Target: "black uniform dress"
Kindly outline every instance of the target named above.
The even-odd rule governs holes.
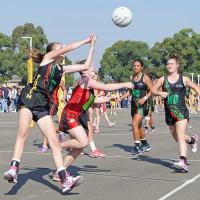
[[[165,112],[165,116],[166,122],[168,125],[173,125],[178,121],[185,120],[183,119],[188,119],[189,121],[189,112],[186,106],[185,100],[186,92],[186,88],[183,82],[183,76],[181,75],[179,75],[179,79],[174,83],[173,84],[168,81],[167,77],[164,78],[163,91],[167,92],[169,93],[168,97],[164,99]]]
[[[55,64],[55,60],[53,62],[43,66],[40,66],[34,80],[33,84],[28,84],[22,91],[20,96],[19,105],[19,109],[26,108],[27,108],[32,112],[33,116],[33,120],[37,122],[39,119],[47,115],[49,115],[50,109],[50,102],[51,96],[52,96],[55,89],[59,86],[61,79],[63,71],[63,67]]]
[[[135,81],[133,77],[133,80],[134,90],[132,90],[131,107],[131,113],[132,117],[136,114],[141,114],[139,115],[146,116],[148,113],[148,103],[146,100],[145,103],[142,105],[141,106],[138,102],[138,100],[144,97],[145,96],[146,96],[148,90],[147,86],[144,82],[143,80],[144,74],[142,74],[140,79],[139,81]]]

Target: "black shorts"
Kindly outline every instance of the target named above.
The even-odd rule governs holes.
[[[23,109],[21,108],[26,108],[30,110],[31,111],[33,116],[33,120],[36,122],[43,117],[47,115],[49,115],[50,109],[50,107],[47,96],[45,94],[33,91],[34,92],[30,93],[31,85],[27,85],[22,91],[19,98],[18,110]]]
[[[63,132],[68,133],[68,130],[72,130],[71,129],[76,127],[81,126],[85,129],[86,133],[88,133],[88,125],[89,117],[88,112],[82,111],[79,115],[70,111],[63,110],[61,117],[59,126],[59,130]]]
[[[50,102],[48,96],[44,93],[36,91],[32,91],[31,93],[31,85],[27,85],[22,91],[19,98],[19,109],[21,106],[25,106],[25,107],[30,109],[31,110],[37,110],[39,108],[38,112],[39,111],[44,111],[48,108],[50,111]]]
[[[44,109],[39,110],[39,108],[35,109],[37,110],[33,110],[29,108],[28,108],[25,106],[21,105],[19,108],[20,111],[22,109],[25,108],[29,109],[32,113],[34,122],[35,121],[36,122],[43,117],[49,115],[49,110],[48,109],[44,110]]]

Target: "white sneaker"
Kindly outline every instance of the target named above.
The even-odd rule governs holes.
[[[78,182],[84,178],[81,176],[79,176],[73,177],[67,174],[66,178],[65,179],[61,184],[61,188],[63,193],[66,193],[72,190],[73,188],[74,187],[80,184],[80,182]]]
[[[174,162],[174,165],[175,169],[182,170],[184,172],[188,172],[189,171],[186,164],[183,159],[178,160],[180,161]]]
[[[111,127],[115,125],[117,123],[115,122],[111,122],[109,125],[109,127]]]
[[[10,183],[17,183],[17,175],[18,177],[17,167],[13,166],[11,166],[9,170],[4,173],[4,179],[8,181]]]
[[[194,138],[195,142],[193,144],[189,144],[193,153],[196,153],[198,148],[198,142],[197,144],[198,139],[198,135],[196,134],[194,134],[190,137]]]

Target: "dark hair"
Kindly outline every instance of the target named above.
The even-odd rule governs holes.
[[[87,59],[82,59],[84,60],[79,60],[74,63],[78,64],[85,64],[86,60]]]
[[[139,59],[135,59],[133,62],[133,64],[136,62],[140,62],[140,63],[143,68],[143,61]]]
[[[179,65],[180,61],[180,56],[176,53],[173,53],[169,54],[169,55],[167,60],[171,59],[175,59],[175,60]]]
[[[31,59],[32,57],[34,63],[39,63],[37,64],[41,63],[45,54],[41,53],[38,49],[33,48],[30,50],[28,50],[31,56]],[[47,53],[53,50],[53,47],[58,44],[61,44],[57,42],[52,42],[54,43],[49,43],[46,48],[46,53]]]
[[[158,78],[158,76],[152,72],[151,71],[148,75],[151,80],[154,80]]]

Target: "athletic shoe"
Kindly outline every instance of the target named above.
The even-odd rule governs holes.
[[[87,155],[87,154],[83,149],[80,154],[81,155]]]
[[[93,129],[96,129],[96,124],[94,124],[92,125]]]
[[[151,126],[151,133],[154,134],[155,132],[156,127],[155,126]]]
[[[95,158],[104,158],[106,156],[103,152],[102,153],[100,149],[97,149],[93,151],[89,154],[90,157]]]
[[[181,170],[182,172],[186,172],[187,174],[188,170],[187,165],[183,159],[178,160],[180,161],[174,162],[174,164],[173,164],[175,169]]]
[[[134,145],[132,150],[132,154],[137,155],[141,154],[142,152],[141,147],[139,146]]]
[[[142,145],[144,144],[141,144],[141,151],[144,152],[149,152],[151,149],[150,145],[148,144],[150,143],[145,143],[147,144]]]
[[[149,127],[147,126],[145,126],[144,129],[145,134],[149,133]]]
[[[46,153],[48,151],[48,147],[46,147],[42,145],[42,146],[38,148],[37,152],[40,153]]]
[[[80,176],[73,177],[68,174],[67,175],[65,179],[61,184],[61,188],[63,193],[66,193],[72,190],[73,188],[73,187],[77,186],[78,182],[83,178]]]
[[[190,137],[193,138],[194,138],[195,142],[193,144],[189,144],[193,153],[197,152],[198,146],[197,142],[198,140],[198,135],[196,134],[194,134]]]
[[[10,183],[17,183],[17,181],[18,171],[16,166],[11,166],[9,170],[4,173],[4,179],[8,181]]]
[[[72,177],[73,181],[75,182],[74,186],[78,186],[81,182],[80,181],[84,178],[81,176],[74,176],[76,177]],[[58,174],[58,171],[56,171],[53,173],[52,180],[54,181],[61,182],[60,178]],[[71,175],[69,173],[66,174]]]
[[[61,132],[58,133],[59,143],[61,143],[65,141],[65,134]]]
[[[109,125],[109,127],[111,127],[115,125],[117,123],[115,122],[111,122]]]
[[[100,132],[99,128],[96,128],[96,130],[95,128],[93,132],[95,133],[99,133]]]

